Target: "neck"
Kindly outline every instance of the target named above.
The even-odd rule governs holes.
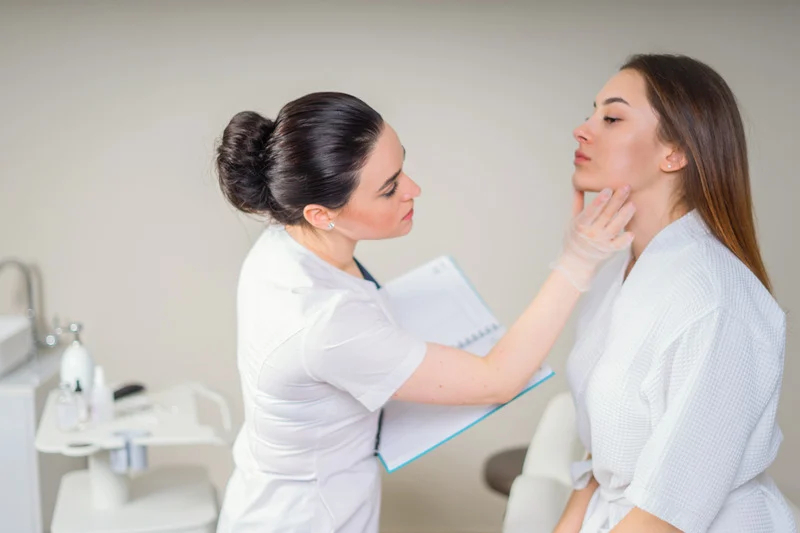
[[[287,226],[286,230],[293,239],[322,259],[337,268],[344,271],[350,271],[355,264],[354,253],[357,242],[349,239],[337,232],[325,232],[298,226]]]
[[[673,195],[660,190],[647,190],[631,193],[631,200],[636,206],[636,213],[626,228],[634,234],[634,240],[631,248],[633,263],[638,259],[655,236],[667,226],[685,214],[687,210],[682,207],[675,207]]]

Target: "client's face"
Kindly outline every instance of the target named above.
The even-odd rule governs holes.
[[[597,95],[593,114],[572,133],[579,144],[575,157],[575,169],[572,180],[575,188],[582,191],[596,192],[608,187],[615,189],[629,184],[633,191],[646,189],[656,181],[660,174],[659,166],[667,148],[657,138],[658,119],[647,98],[645,80],[637,71],[623,70],[610,79]]]

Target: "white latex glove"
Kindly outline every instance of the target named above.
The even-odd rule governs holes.
[[[612,193],[611,189],[604,190],[589,206],[584,209],[583,192],[576,191],[573,206],[573,218],[566,235],[561,255],[550,267],[560,272],[581,292],[588,290],[599,266],[614,254],[629,247],[633,239],[632,232],[622,232],[636,211],[632,203],[626,201],[631,190],[627,186]]]

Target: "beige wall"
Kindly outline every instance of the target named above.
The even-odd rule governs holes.
[[[797,358],[800,256],[795,235],[800,178],[796,173],[800,39],[795,35],[800,16],[797,2],[747,7],[728,2],[686,2],[665,7],[638,7],[632,3],[602,4],[587,2],[554,3],[399,2],[334,8],[326,4],[260,2],[260,6],[212,8],[193,2],[107,2],[68,7],[0,6],[0,256],[15,255],[38,264],[44,275],[49,312],[85,323],[87,345],[113,379],[140,380],[155,388],[190,379],[202,381],[228,394],[241,421],[235,362],[235,288],[240,261],[259,232],[259,223],[238,215],[224,204],[211,169],[214,142],[233,113],[250,107],[272,116],[285,101],[315,90],[344,90],[360,96],[381,111],[397,130],[408,151],[408,170],[423,187],[413,234],[404,240],[362,244],[358,254],[378,278],[386,280],[442,252],[454,255],[504,323],[510,323],[532,297],[557,252],[569,205],[573,127],[588,113],[595,93],[630,52],[669,51],[692,54],[712,64],[726,77],[741,101],[750,140],[754,197],[763,249],[779,301],[789,312],[789,340],[780,420],[787,439],[772,473],[785,488],[800,489],[800,423],[800,362]],[[481,463],[493,451],[528,442],[545,401],[566,387],[562,370],[570,342],[565,334],[550,357],[559,377],[428,457],[385,479],[383,523],[387,532],[498,531],[505,502],[481,485]],[[218,447],[152,451],[154,463],[189,460],[207,463],[216,484],[222,489],[231,468],[229,452]],[[15,278],[4,274],[0,287],[5,295]],[[18,305],[3,295],[1,309]]]

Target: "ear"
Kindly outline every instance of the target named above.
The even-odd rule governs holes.
[[[684,168],[688,163],[685,153],[682,150],[674,149],[661,161],[660,168],[661,172],[669,173],[676,172]]]
[[[303,214],[306,221],[312,226],[317,229],[327,231],[331,230],[330,223],[335,221],[335,213],[332,211],[320,205],[314,204],[309,204],[304,209]]]

